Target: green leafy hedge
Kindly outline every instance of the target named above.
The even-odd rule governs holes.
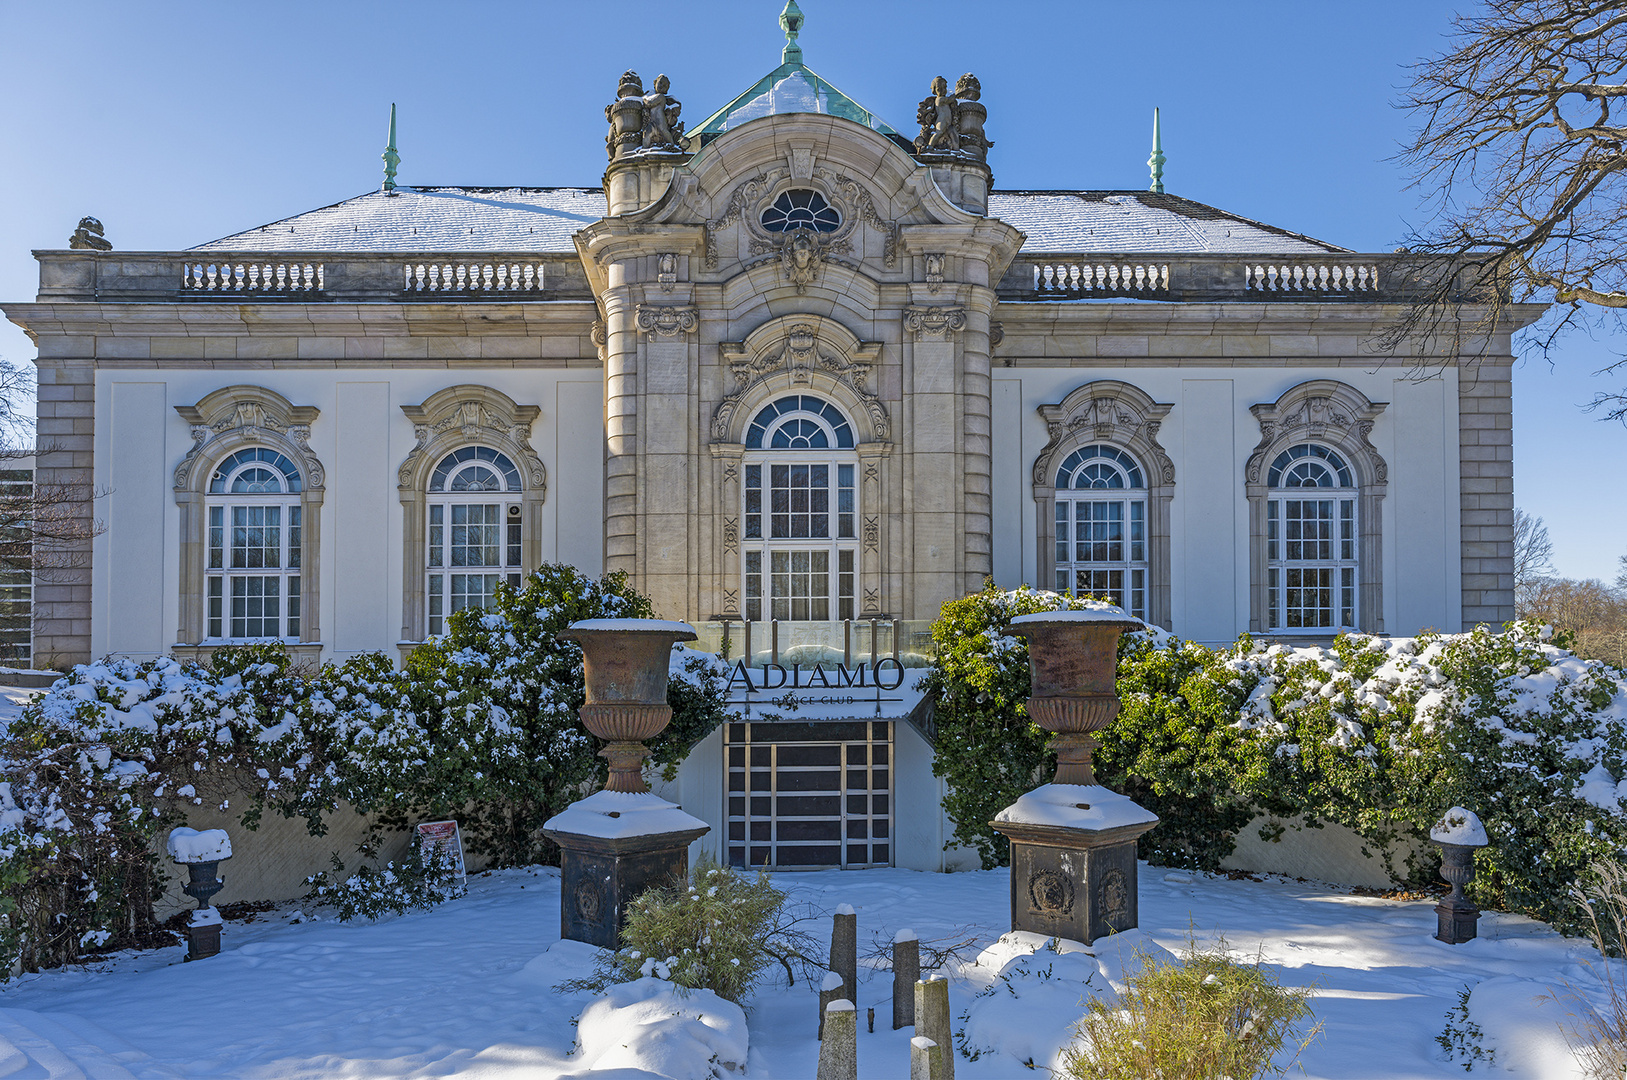
[[[381,654],[362,655],[308,673],[293,669],[280,645],[220,649],[209,667],[167,658],[144,662],[114,659],[75,668],[0,735],[0,975],[20,961],[28,969],[75,961],[87,951],[144,943],[156,929],[153,906],[164,885],[163,837],[191,804],[231,808],[250,829],[265,812],[304,817],[313,836],[342,800],[375,816],[380,830],[443,817],[460,818],[469,847],[495,865],[555,861],[558,851],[540,834],[541,823],[602,780],[605,766],[576,715],[584,696],[580,647],[557,636],[572,620],[599,617],[647,617],[651,606],[619,574],[592,581],[570,567],[550,565],[533,574],[520,590],[501,587],[494,610],[455,612],[444,637],[415,651],[402,671]],[[726,717],[723,665],[713,657],[676,652],[669,692],[674,721],[652,745],[657,764],[674,764]]]
[[[1258,815],[1339,823],[1361,833],[1400,883],[1434,880],[1436,859],[1402,856],[1416,838],[1454,804],[1477,811],[1494,842],[1477,857],[1476,901],[1577,929],[1566,890],[1591,860],[1617,852],[1627,840],[1627,783],[1627,673],[1574,655],[1546,626],[1516,622],[1500,634],[1487,631],[1397,639],[1344,635],[1327,648],[1297,648],[1245,638],[1226,648],[1210,649],[1154,630],[1121,638],[1118,679],[1123,708],[1096,755],[1098,779],[1160,814],[1161,824],[1143,837],[1141,855],[1156,863],[1211,870],[1232,852],[1238,831]],[[1028,693],[1027,645],[1002,631],[1013,616],[1083,603],[1029,588],[1006,593],[992,588],[946,605],[933,631],[939,657],[927,685],[938,697],[937,773],[948,780],[947,811],[956,826],[955,841],[976,848],[987,867],[1007,861],[1007,843],[987,825],[997,811],[1050,775],[1055,763],[1044,751],[1045,734],[1029,721],[1021,703]]]

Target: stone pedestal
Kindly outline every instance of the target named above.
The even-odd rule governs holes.
[[[1447,944],[1458,944],[1467,942],[1476,938],[1480,909],[1465,898],[1447,896],[1435,908],[1438,919],[1437,939]]]
[[[675,832],[619,837],[586,835],[545,828],[544,833],[562,848],[561,868],[562,876],[561,937],[611,949],[617,948],[628,904],[647,888],[685,882],[688,876],[687,845],[709,830],[697,821],[697,827]]]
[[[1155,816],[1151,821],[1095,831],[1082,829],[996,821],[992,826],[1011,839],[1011,929],[1029,931],[1084,943],[1138,926],[1137,838],[1158,823]]]
[[[211,957],[221,952],[221,933],[222,927],[219,923],[197,926],[188,926],[186,933],[188,949],[185,961],[191,961]]]

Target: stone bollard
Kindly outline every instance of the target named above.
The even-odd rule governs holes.
[[[839,1000],[831,1003],[826,1010],[826,1022],[828,1037],[821,1041],[816,1080],[857,1080],[856,1039],[856,1009],[851,1001]]]
[[[844,979],[843,997],[856,1005],[857,942],[855,909],[849,905],[843,904],[838,907],[833,919],[833,929],[830,953],[830,968]]]
[[[902,929],[895,935],[892,954],[893,988],[892,994],[894,1030],[915,1024],[915,1004],[914,985],[919,979],[920,967],[918,937],[912,929]]]
[[[819,1038],[823,1041],[824,1035],[827,1008],[833,1002],[843,1000],[844,983],[841,976],[833,971],[826,971],[819,993]]]
[[[911,1039],[909,1080],[940,1080],[940,1074],[937,1068],[938,1050],[937,1044],[930,1039],[920,1036]]]
[[[934,1080],[954,1080],[954,1061],[947,980],[940,974],[915,983],[915,1012],[918,1037],[924,1037],[936,1045],[937,1067],[933,1074]]]

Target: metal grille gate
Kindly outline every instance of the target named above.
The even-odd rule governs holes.
[[[730,866],[778,869],[883,866],[891,865],[891,787],[892,721],[789,722],[729,723],[725,736],[728,860]]]

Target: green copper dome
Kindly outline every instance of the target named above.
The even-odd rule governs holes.
[[[835,116],[854,121],[885,135],[899,136],[897,131],[805,66],[802,61],[802,51],[796,40],[804,19],[794,0],[789,0],[779,19],[788,39],[782,55],[782,64],[689,132],[688,139],[692,149],[698,149],[724,132],[759,117],[778,114],[813,113]]]

